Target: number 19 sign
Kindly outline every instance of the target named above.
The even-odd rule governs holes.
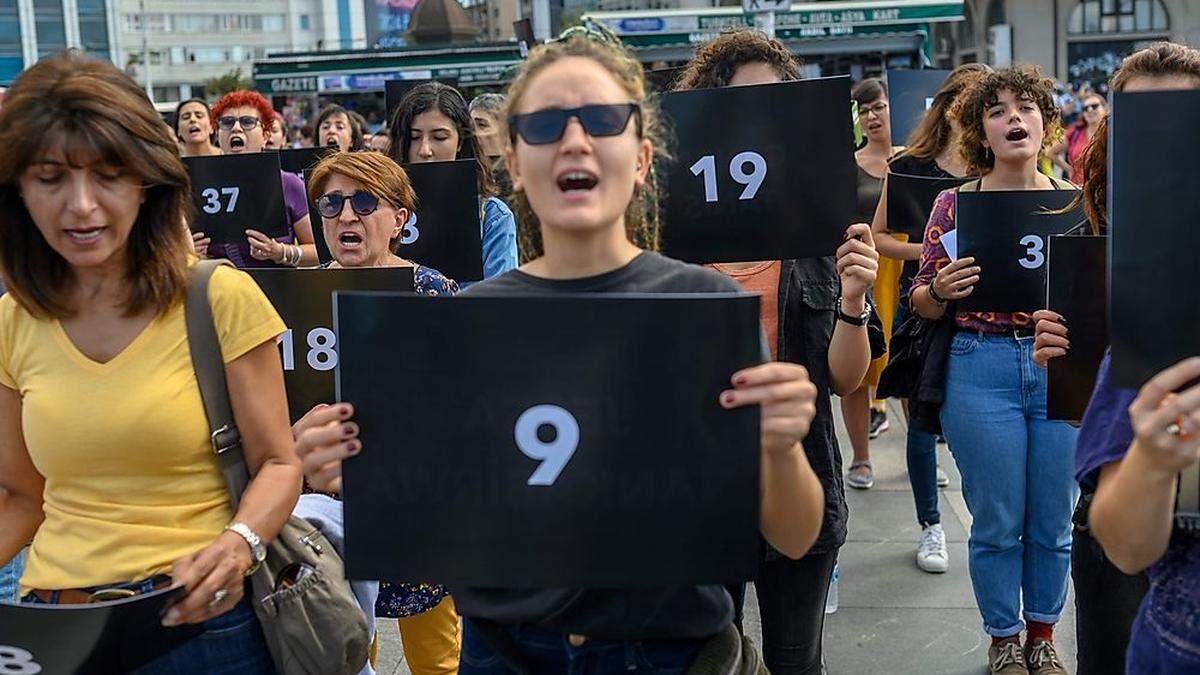
[[[293,422],[318,403],[332,403],[335,397],[334,372],[339,362],[338,347],[332,319],[332,295],[334,291],[345,290],[411,292],[414,286],[413,268],[357,268],[346,269],[289,270],[285,269],[247,269],[280,314],[288,328],[278,339],[285,376],[290,416]]]
[[[851,120],[848,110],[849,84],[848,78],[828,78],[765,85],[673,92],[664,94],[662,108],[677,136],[676,159],[665,176],[667,197],[664,205],[663,252],[670,256],[696,263],[746,261],[819,256],[834,254],[852,220],[855,189]]]

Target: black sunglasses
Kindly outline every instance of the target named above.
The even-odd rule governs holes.
[[[239,122],[243,130],[248,130],[256,128],[260,122],[259,118],[252,116],[243,116],[239,117],[229,116],[223,116],[218,119],[218,124],[221,129],[228,130],[232,129]]]
[[[316,203],[319,214],[325,218],[336,218],[342,213],[345,202],[349,201],[352,211],[359,216],[367,216],[375,212],[379,205],[379,198],[364,190],[356,190],[353,194],[348,196],[340,193],[330,193],[323,195],[317,199]]]
[[[509,121],[514,143],[518,133],[529,145],[541,145],[557,142],[563,137],[569,118],[577,118],[587,134],[594,137],[606,137],[619,135],[625,130],[631,117],[637,112],[640,120],[640,108],[636,103],[598,104],[569,109],[551,108],[512,116]]]

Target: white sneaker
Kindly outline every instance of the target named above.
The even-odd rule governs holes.
[[[948,474],[939,466],[936,467],[936,484],[938,488],[947,488],[950,484],[950,480]]]
[[[939,524],[934,524],[924,529],[920,538],[918,550],[916,557],[918,567],[922,570],[929,573],[945,573],[948,569],[948,554],[943,527]]]

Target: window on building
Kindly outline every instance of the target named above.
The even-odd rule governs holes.
[[[104,0],[77,0],[81,47],[86,53],[106,59],[110,58],[110,46],[107,17]]]
[[[21,30],[16,5],[12,4],[8,6],[0,6],[0,83],[11,82],[24,67],[21,39]]]
[[[262,30],[269,32],[283,32],[286,28],[286,17],[283,15],[264,15],[262,19]]]
[[[149,32],[165,32],[170,30],[170,27],[167,16],[163,14],[128,14],[124,16],[126,32],[141,32],[145,30]]]
[[[58,52],[66,48],[66,34],[61,0],[33,0],[34,20],[38,46],[38,55],[43,56]]]
[[[300,29],[306,31],[310,30],[310,19],[309,15],[305,14],[301,14],[299,17],[299,23]]]
[[[1068,34],[1081,34],[1143,32],[1163,32],[1169,30],[1169,16],[1162,0],[1085,0],[1074,7],[1068,19]]]

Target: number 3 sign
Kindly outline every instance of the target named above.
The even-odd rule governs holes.
[[[1030,312],[1043,307],[1046,296],[1046,241],[1049,236],[1063,234],[1075,228],[1083,219],[1082,211],[1075,209],[1060,213],[1078,194],[1073,190],[980,191],[959,191],[955,213],[959,257],[973,256],[981,269],[980,280],[972,294],[959,302],[960,310],[994,312]]]
[[[672,164],[665,178],[667,195],[663,208],[663,253],[693,263],[781,259],[831,255],[836,251],[852,218],[855,189],[851,119],[846,109],[849,96],[849,79],[841,77],[762,85],[665,93],[662,108],[677,136],[676,156],[682,161]]]

